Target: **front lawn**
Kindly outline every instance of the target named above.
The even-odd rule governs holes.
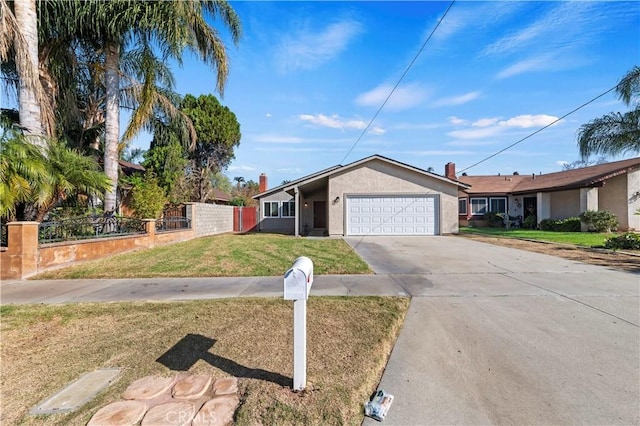
[[[181,243],[117,255],[71,267],[42,273],[34,279],[134,278],[159,277],[208,277],[231,276],[272,276],[283,275],[291,266],[294,260],[300,256],[309,257],[314,263],[314,271],[315,275],[328,274],[362,274],[371,273],[367,264],[341,239],[312,239],[270,234],[248,234],[244,235],[225,234],[200,238]]]
[[[602,233],[580,232],[557,232],[522,229],[511,229],[483,227],[460,227],[460,233],[472,233],[509,238],[517,238],[568,244],[589,247],[604,247],[605,240],[619,234],[615,233]]]
[[[238,376],[241,404],[236,413],[235,425],[322,424],[360,425],[363,419],[362,404],[376,388],[409,306],[409,299],[396,297],[311,297],[308,302],[307,325],[307,390],[296,394],[291,391],[293,368],[293,303],[277,298],[208,300],[204,301],[49,305],[1,306],[2,409],[0,413],[0,425],[84,425],[100,407],[122,399],[122,393],[131,382],[148,375],[170,376],[182,371],[219,377]],[[42,416],[30,416],[27,411],[44,399],[87,372],[110,367],[122,367],[121,378],[75,412]]]

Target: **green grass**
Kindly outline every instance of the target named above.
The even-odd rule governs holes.
[[[361,274],[372,273],[367,265],[342,239],[312,239],[270,234],[253,234],[241,235],[226,234],[195,239],[186,242],[112,256],[66,268],[39,274],[35,279],[133,278],[160,277],[207,277],[230,276],[281,276],[298,256],[308,256],[314,263],[314,271],[315,275],[328,274]]]
[[[134,381],[148,375],[170,376],[182,370],[195,374],[206,374],[215,378],[238,376],[241,404],[236,413],[235,425],[271,424],[278,425],[303,424],[316,425],[337,424],[359,426],[363,420],[362,404],[376,388],[409,306],[409,298],[391,297],[311,297],[308,302],[307,329],[307,387],[304,393],[294,394],[290,389],[293,370],[293,307],[291,302],[276,298],[210,300],[205,301],[45,305],[22,305],[2,310],[0,357],[2,361],[2,376],[0,425],[84,425],[99,408],[122,399],[122,392]],[[28,414],[30,408],[87,372],[108,367],[123,368],[120,378],[75,412],[33,417]],[[290,385],[280,383],[286,379]]]
[[[501,228],[477,227],[479,228],[461,227],[460,233],[474,233],[478,234],[509,238],[517,238],[568,244],[590,247],[604,247],[605,240],[619,234],[616,233],[601,233],[579,232],[557,232],[533,230],[521,229],[512,229],[508,230]]]

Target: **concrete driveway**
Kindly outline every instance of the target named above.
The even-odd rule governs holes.
[[[379,274],[388,274],[413,298],[404,326],[379,386],[396,397],[384,424],[392,425],[458,424],[640,424],[640,276],[544,255],[491,245],[456,237],[367,237],[345,239]],[[368,418],[364,425],[379,424]]]

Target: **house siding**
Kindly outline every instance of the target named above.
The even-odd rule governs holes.
[[[411,194],[440,195],[438,218],[440,226],[436,231],[439,235],[458,232],[458,189],[457,185],[438,180],[414,171],[402,168],[382,161],[377,160],[365,163],[357,167],[330,177],[328,185],[328,231],[330,235],[344,235],[345,195],[368,195],[383,194],[388,195],[399,194]],[[337,203],[332,201],[339,197]]]
[[[280,217],[264,217],[264,202],[279,202],[279,214],[281,214],[281,201],[289,201],[293,200],[293,196],[283,191],[281,191],[264,197],[260,199],[258,210],[259,211],[258,220],[258,230],[264,232],[269,232],[290,234],[294,234],[295,230],[295,219],[291,217],[284,218]]]
[[[598,204],[599,210],[607,210],[615,214],[619,222],[619,229],[624,230],[631,229],[640,230],[640,216],[634,214],[636,209],[640,208],[640,195],[634,195],[636,191],[640,191],[640,169],[627,174],[618,176],[608,179],[605,186],[599,189],[598,200]],[[621,204],[620,200],[627,200]]]
[[[580,189],[575,190],[557,191],[550,194],[550,217],[553,219],[561,219],[580,216]]]

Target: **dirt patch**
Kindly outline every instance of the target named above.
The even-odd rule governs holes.
[[[640,253],[636,254],[599,249],[584,248],[572,245],[538,241],[534,241],[511,238],[506,238],[468,233],[466,234],[458,234],[458,236],[492,244],[515,248],[559,257],[594,265],[602,266],[625,272],[640,273]]]

